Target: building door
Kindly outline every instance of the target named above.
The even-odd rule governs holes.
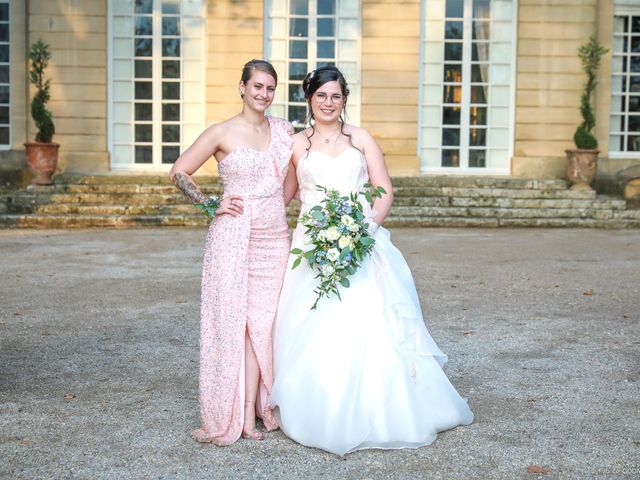
[[[112,170],[167,170],[183,149],[191,143],[202,129],[204,122],[204,80],[203,63],[204,41],[204,16],[202,0],[111,0],[109,34],[110,39],[109,60],[110,91],[109,138]]]
[[[420,110],[418,144],[422,173],[509,174],[513,143],[516,34],[516,0],[422,0],[422,50]]]

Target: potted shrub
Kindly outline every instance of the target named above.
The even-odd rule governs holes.
[[[50,98],[50,80],[44,78],[44,72],[48,65],[51,55],[48,44],[39,39],[31,47],[29,54],[30,67],[29,76],[31,84],[35,86],[35,92],[31,104],[31,115],[37,128],[35,141],[25,143],[26,160],[28,168],[34,176],[31,182],[32,185],[48,185],[52,183],[51,178],[57,167],[59,144],[51,142],[55,132],[55,128],[51,112],[45,107]]]
[[[582,123],[577,127],[574,136],[575,149],[565,151],[567,156],[568,163],[567,170],[567,178],[572,183],[571,190],[591,190],[590,184],[595,177],[598,151],[598,142],[592,132],[595,125],[595,116],[592,103],[592,99],[597,83],[597,71],[600,65],[601,57],[609,51],[598,42],[597,38],[592,35],[585,44],[579,47],[578,53],[583,69],[587,76],[587,80],[580,98],[580,111],[582,118]]]

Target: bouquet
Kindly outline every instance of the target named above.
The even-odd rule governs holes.
[[[343,197],[338,191],[317,185],[317,190],[325,192],[325,198],[317,205],[301,216],[299,222],[306,228],[307,244],[312,247],[308,252],[296,247],[290,252],[297,257],[293,263],[292,269],[298,267],[304,258],[310,267],[318,272],[315,278],[319,279],[319,286],[313,291],[318,295],[310,310],[315,310],[320,299],[335,294],[341,300],[338,285],[347,288],[351,285],[347,277],[356,272],[364,258],[372,252],[375,241],[370,232],[370,225],[365,216],[359,197],[363,196],[372,207],[374,198],[380,198],[386,191],[381,187],[375,187],[367,183],[362,190]]]

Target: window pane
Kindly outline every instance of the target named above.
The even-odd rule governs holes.
[[[9,132],[9,128],[7,127],[1,127],[0,130],[0,144],[6,145],[10,144]]]
[[[443,88],[443,103],[460,103],[461,101],[462,88],[460,86],[446,85]]]
[[[290,40],[289,45],[290,51],[289,58],[296,58],[307,59],[307,41],[300,41]]]
[[[4,107],[0,107],[0,123],[3,124],[9,124],[9,107],[3,106]]]
[[[0,62],[9,62],[9,45],[7,44],[3,44],[5,45],[0,45]]]
[[[639,133],[640,133],[640,116],[636,116],[630,115],[628,121],[628,132]]]
[[[162,55],[166,57],[180,57],[180,39],[176,38],[172,38],[170,39],[162,39]]]
[[[135,40],[135,48],[134,55],[142,57],[148,57],[152,56],[152,40],[145,38],[139,38]]]
[[[172,17],[162,16],[162,35],[180,35],[179,21],[179,17]]]
[[[640,136],[631,135],[628,137],[627,144],[627,151],[640,151]]]
[[[442,128],[442,146],[460,146],[460,128]]]
[[[317,29],[318,33],[317,33],[319,37],[330,37],[334,36],[334,20],[330,18],[322,18],[317,20]]]
[[[290,30],[289,34],[293,37],[308,37],[308,19],[300,18],[294,18],[290,20]]]
[[[630,92],[635,93],[640,93],[640,75],[631,75],[630,78]]]
[[[9,65],[0,65],[0,83],[9,83]]]
[[[458,64],[445,64],[444,67],[444,79],[443,77],[444,82],[451,82],[458,83],[462,82],[462,65]]]
[[[152,35],[152,16],[135,16],[135,25],[134,34],[137,36],[148,36]]]
[[[291,0],[290,5],[290,13],[296,15],[308,15],[308,0]]]
[[[470,109],[470,125],[486,125],[487,121],[487,108],[483,107],[471,106]]]
[[[631,40],[631,51],[634,53],[640,53],[640,37],[632,37]]]
[[[171,143],[180,141],[180,125],[162,125],[162,141]]]
[[[165,14],[179,14],[180,12],[180,8],[179,1],[181,0],[164,0],[162,3],[162,13]]]
[[[162,146],[162,163],[169,164],[173,164],[180,154],[180,147],[176,146]]]
[[[4,104],[8,104],[10,100],[10,90],[8,85],[3,85],[5,86],[0,86],[0,103]]]
[[[317,58],[335,58],[335,43],[333,40],[325,41],[319,40],[317,43]]]
[[[472,146],[486,146],[486,129],[477,129],[471,128],[470,133],[469,144]]]
[[[152,146],[135,146],[135,163],[152,163]]]
[[[294,102],[305,102],[304,94],[301,84],[291,84],[287,87],[289,88],[288,97],[289,101]]]
[[[477,64],[473,64],[471,72],[471,82],[476,83],[488,83],[489,81],[488,69],[488,65],[484,64],[479,65]]]
[[[463,36],[463,22],[457,21],[445,21],[445,39],[451,39],[462,40]]]
[[[9,25],[7,24],[0,24],[0,41],[4,41],[8,42],[9,40]]]
[[[640,97],[638,96],[630,96],[628,100],[629,104],[628,111],[631,112],[640,113]]]
[[[152,121],[152,103],[135,103],[135,112],[134,119],[140,121]]]
[[[135,60],[135,78],[152,78],[152,61],[148,60]]]
[[[471,89],[471,103],[482,104],[488,103],[487,102],[486,98],[485,89],[487,87],[481,86],[472,86]]]
[[[135,99],[152,99],[152,82],[135,82]]]
[[[317,0],[317,13],[321,15],[333,15],[335,12],[335,0]]]
[[[634,56],[630,57],[630,71],[633,72],[640,72],[640,56]]]
[[[303,80],[307,73],[307,63],[303,62],[291,62],[289,65],[289,80]]]
[[[180,78],[180,61],[174,60],[162,60],[162,78]]]
[[[289,106],[289,114],[288,118],[290,122],[291,122],[296,126],[301,126],[305,124],[306,118],[306,106]]]
[[[176,82],[162,82],[162,99],[175,100],[180,99],[180,83]]]
[[[477,167],[484,168],[486,165],[486,150],[469,150],[469,167]]]
[[[461,111],[459,107],[443,107],[443,123],[450,125],[459,125],[461,117]]]
[[[631,31],[634,33],[640,33],[640,16],[633,16],[631,22],[632,26],[631,27]]]
[[[135,0],[135,13],[150,14],[152,13],[153,0]]]
[[[473,0],[473,18],[489,18],[490,14],[490,0]]]
[[[459,160],[460,156],[459,154],[459,150],[453,150],[443,149],[442,154],[442,167],[459,167]]]
[[[462,44],[458,43],[446,42],[445,45],[445,53],[444,57],[446,61],[462,61]]]
[[[144,124],[135,124],[135,142],[152,142],[152,125]]]
[[[472,61],[481,61],[485,62],[490,60],[490,56],[489,43],[485,42],[472,42]]]
[[[449,18],[452,17],[458,18],[463,17],[464,13],[464,0],[446,0],[446,5],[445,16]]]
[[[163,121],[180,121],[180,104],[176,103],[167,103],[162,105],[162,117]]]
[[[474,21],[472,27],[472,36],[473,40],[490,40],[490,25],[488,21]]]

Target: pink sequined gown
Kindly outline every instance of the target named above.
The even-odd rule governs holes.
[[[262,418],[267,429],[272,430],[278,427],[269,404],[273,379],[271,331],[287,261],[290,244],[282,189],[291,154],[291,125],[283,119],[268,117],[271,129],[270,145],[266,153],[244,147],[233,151],[219,163],[219,172],[224,188],[224,195],[241,195],[244,200],[244,214],[237,217],[226,215],[216,216],[212,222],[206,239],[203,266],[201,309],[200,370],[200,399],[202,426],[191,434],[198,441],[226,445],[233,443],[240,437],[244,421],[244,383],[245,331],[249,334],[260,369],[259,391],[256,406],[257,415]]]

